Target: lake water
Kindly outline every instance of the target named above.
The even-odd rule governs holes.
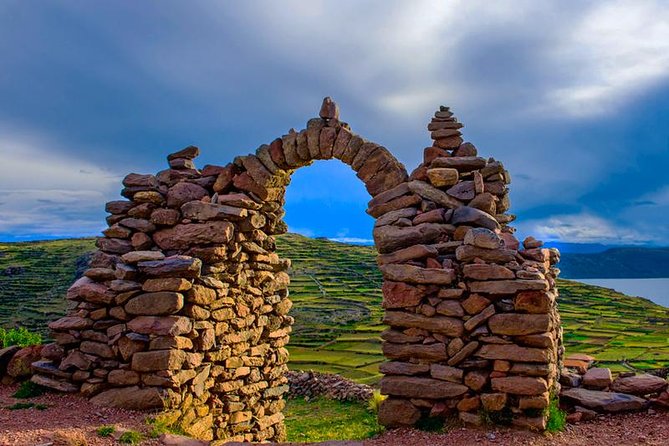
[[[613,289],[619,292],[632,296],[640,296],[648,299],[659,305],[669,307],[669,278],[649,278],[647,279],[573,279],[588,284]]]

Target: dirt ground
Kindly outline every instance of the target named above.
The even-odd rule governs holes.
[[[79,396],[64,394],[47,394],[27,400],[11,398],[18,386],[0,386],[0,446],[35,446],[48,444],[61,435],[72,437],[84,435],[89,446],[103,446],[120,444],[112,438],[100,438],[95,431],[103,425],[114,425],[121,429],[131,429],[147,434],[150,428],[145,424],[146,413],[98,407]],[[42,411],[34,408],[15,410],[6,409],[11,404],[30,402],[44,404],[48,407]],[[148,439],[141,444],[151,446],[160,444],[158,440]]]
[[[388,431],[376,438],[362,442],[366,446],[459,446],[482,445],[541,446],[555,445],[576,446],[623,446],[634,445],[669,446],[669,411],[659,411],[651,414],[645,412],[625,415],[601,416],[596,420],[568,426],[565,432],[554,435],[545,435],[510,429],[483,430],[458,428],[442,434],[403,429]],[[95,432],[102,425],[113,425],[121,429],[131,429],[144,433],[146,438],[141,444],[145,446],[156,446],[160,444],[159,440],[148,438],[149,427],[145,423],[146,413],[98,407],[79,396],[62,394],[47,394],[28,400],[37,404],[46,404],[46,410],[31,409],[10,410],[6,407],[25,400],[16,399],[11,396],[16,390],[17,386],[0,386],[0,446],[37,446],[50,444],[58,435],[77,436],[83,435],[90,446],[107,446],[120,444],[112,438],[101,438]],[[361,444],[356,441],[349,444]]]
[[[365,442],[365,446],[407,446],[411,445],[452,446],[487,445],[536,446],[560,445],[571,446],[619,446],[638,445],[669,446],[669,412],[663,411],[653,414],[643,413],[609,416],[602,416],[595,420],[567,426],[565,432],[553,435],[544,435],[523,431],[507,429],[500,429],[489,431],[470,429],[456,429],[445,434],[428,433],[409,429],[395,430],[387,432],[375,439]]]

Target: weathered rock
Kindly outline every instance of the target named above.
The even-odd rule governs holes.
[[[181,206],[181,211],[184,217],[189,219],[198,221],[219,220],[227,219],[230,220],[242,219],[248,216],[248,210],[244,208],[212,203],[206,203],[199,201],[192,201],[186,203]]]
[[[510,262],[515,260],[515,251],[505,249],[493,250],[480,248],[470,245],[461,245],[456,250],[456,259],[462,262],[469,262],[477,258],[489,262],[502,264]]]
[[[611,371],[609,368],[592,368],[587,371],[583,377],[583,385],[588,388],[595,389],[604,389],[611,385],[612,381],[613,381]]]
[[[477,226],[493,230],[501,228],[499,224],[495,218],[485,212],[475,208],[467,206],[461,206],[455,208],[451,221],[454,225],[464,225]]]
[[[133,355],[131,367],[133,371],[143,372],[167,370],[175,370],[180,368],[186,359],[186,353],[180,350],[171,349],[169,350],[160,350],[144,352],[138,352]]]
[[[638,395],[645,395],[652,394],[664,391],[669,384],[666,379],[654,375],[646,374],[640,374],[626,377],[618,377],[611,385],[611,389],[616,392]]]
[[[519,279],[515,280],[502,280],[479,282],[469,282],[469,288],[471,292],[499,295],[504,294],[515,294],[521,291],[532,290],[546,291],[548,288],[548,283],[544,280],[524,280]]]
[[[144,334],[167,335],[176,336],[189,333],[192,328],[192,323],[187,317],[173,316],[162,317],[154,316],[140,316],[131,320],[128,324],[128,328],[137,333]]]
[[[419,284],[426,284],[447,285],[453,282],[455,275],[454,271],[450,269],[426,268],[417,267],[412,265],[404,264],[387,264],[379,267],[384,277],[388,280],[399,282],[405,282]]]
[[[178,208],[185,203],[196,200],[199,200],[208,195],[208,193],[206,189],[196,184],[187,182],[180,182],[170,188],[167,193],[167,205],[173,208]]]
[[[389,375],[415,375],[430,372],[430,365],[426,364],[416,364],[405,362],[395,361],[383,362],[379,367],[379,371],[384,374]]]
[[[550,326],[550,317],[547,315],[513,314],[497,314],[489,318],[488,325],[492,333],[496,334],[518,336],[545,332],[549,330]]]
[[[431,168],[452,168],[456,169],[460,172],[471,172],[469,171],[480,169],[486,166],[486,159],[475,157],[443,157],[441,158],[436,158],[431,164]]]
[[[439,316],[428,317],[416,314],[407,313],[399,311],[386,311],[383,320],[386,324],[394,327],[419,328],[429,330],[435,333],[440,333],[449,336],[461,336],[463,332],[463,324],[461,320],[449,317]]]
[[[516,278],[514,272],[507,268],[500,265],[492,264],[468,264],[463,266],[463,273],[466,278],[477,280],[489,280],[512,279]]]
[[[25,347],[16,352],[9,361],[6,368],[6,374],[14,378],[24,378],[32,375],[31,366],[32,363],[38,361],[41,357],[42,345],[32,345],[34,346]]]
[[[524,291],[517,294],[514,300],[515,311],[524,311],[530,313],[548,313],[552,307],[554,302],[553,297],[549,293],[542,291]]]
[[[422,245],[435,243],[441,241],[452,231],[452,227],[448,225],[431,223],[425,223],[416,226],[404,227],[388,226],[376,227],[373,231],[373,235],[377,249],[382,254],[386,254],[416,245]]]
[[[411,260],[420,259],[426,257],[436,257],[438,253],[437,249],[433,246],[417,244],[388,254],[382,254],[377,257],[377,262],[379,265],[383,265],[391,263],[403,263]]]
[[[184,306],[184,298],[182,294],[174,292],[163,291],[158,292],[142,294],[129,300],[124,307],[125,311],[129,314],[136,315],[164,315],[176,313]]]
[[[480,248],[489,249],[498,249],[502,248],[502,239],[494,232],[486,228],[471,228],[466,234],[463,242],[467,245],[472,245]]]
[[[450,196],[445,192],[425,182],[417,180],[415,180],[408,183],[409,190],[425,199],[432,201],[437,204],[447,208],[457,208],[462,206],[462,202]]]
[[[420,411],[406,399],[388,398],[383,401],[379,409],[378,420],[379,424],[386,427],[391,428],[406,426],[410,426],[416,423],[420,418]]]
[[[46,387],[60,392],[73,393],[79,391],[79,386],[73,384],[66,381],[59,380],[42,375],[36,374],[31,377],[30,381],[40,386]]]
[[[476,356],[486,359],[491,359],[515,361],[521,362],[548,363],[550,360],[550,351],[543,349],[523,347],[512,344],[485,344],[476,352]]]
[[[96,405],[108,407],[113,407],[134,410],[139,410],[162,409],[164,406],[163,394],[157,387],[147,387],[141,388],[134,386],[132,387],[124,387],[105,391],[91,398],[90,402]]]
[[[459,396],[467,392],[469,388],[464,385],[441,380],[437,380],[429,378],[390,376],[385,376],[381,381],[380,385],[382,394],[412,398],[423,398],[436,399],[451,398]]]
[[[230,241],[233,235],[233,226],[230,222],[224,221],[211,221],[211,222],[195,224],[180,224],[173,227],[160,230],[153,235],[154,242],[162,249],[169,250],[184,250],[194,245],[203,244],[224,244]]]
[[[449,359],[447,363],[450,366],[455,366],[459,364],[463,361],[468,358],[476,352],[480,345],[478,341],[470,341]]]
[[[463,377],[463,370],[455,367],[452,367],[439,364],[431,364],[429,367],[431,377],[437,379],[452,382],[458,383],[462,383]]]
[[[447,359],[446,348],[444,344],[439,343],[423,345],[417,344],[395,344],[387,342],[384,342],[382,346],[383,355],[390,359],[407,360],[414,358],[423,359],[434,361],[442,361]]]
[[[480,395],[482,405],[485,410],[492,412],[500,411],[506,406],[507,400],[507,393],[485,393]]]
[[[457,169],[447,168],[436,168],[432,169],[428,169],[427,174],[431,184],[436,187],[442,187],[454,185],[458,182],[459,177],[459,173]]]
[[[162,278],[196,278],[200,275],[202,264],[202,260],[187,256],[172,256],[159,261],[139,262],[138,267],[141,272],[149,276],[159,276]]]
[[[384,281],[382,289],[383,295],[383,300],[382,304],[383,308],[402,308],[416,306],[421,302],[422,298],[426,296],[430,290],[424,286],[414,286],[401,282]]]
[[[511,376],[513,377],[492,378],[491,383],[492,389],[495,391],[519,395],[539,395],[548,391],[548,384],[543,378],[523,377]]]
[[[582,388],[573,388],[563,390],[559,396],[575,402],[581,406],[603,412],[612,412],[635,411],[641,410],[648,406],[647,401],[636,396],[614,392],[608,392],[597,390],[590,390]]]
[[[10,346],[0,350],[0,377],[4,376],[6,372],[8,364],[12,358],[22,347],[16,346]]]

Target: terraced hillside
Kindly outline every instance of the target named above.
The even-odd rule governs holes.
[[[68,239],[42,242],[0,243],[0,326],[7,327],[22,325],[34,331],[46,332],[45,322],[59,317],[66,311],[66,303],[63,297],[67,289],[75,278],[78,268],[85,266],[87,254],[95,248],[93,239]]]
[[[335,372],[363,382],[374,382],[379,378],[378,365],[382,360],[379,333],[383,330],[380,287],[381,277],[374,259],[374,248],[349,245],[288,234],[278,239],[281,256],[292,259],[291,297],[294,302],[292,313],[296,320],[290,346],[292,368]],[[587,352],[617,371],[631,367],[643,369],[669,366],[669,309],[658,306],[646,300],[623,295],[614,291],[562,279],[559,285],[561,294],[560,309],[565,330],[565,342],[568,352]],[[30,328],[44,328],[46,322],[64,310],[65,304],[62,297],[85,253],[93,248],[93,240],[62,240],[46,242],[0,244],[0,326],[24,325]]]

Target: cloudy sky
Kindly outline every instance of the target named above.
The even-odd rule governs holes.
[[[165,168],[165,155],[193,143],[204,151],[197,163],[225,164],[236,155],[246,153],[316,116],[323,96],[332,96],[340,105],[342,116],[358,133],[389,148],[411,171],[420,161],[423,149],[430,141],[425,125],[440,104],[449,105],[465,125],[464,136],[478,147],[481,154],[502,160],[512,173],[512,211],[518,215],[518,230],[549,240],[588,243],[668,245],[669,236],[669,6],[666,1],[388,1],[118,1],[114,2],[1,0],[0,5],[0,241],[95,235],[104,227],[104,202],[118,197],[121,178],[128,172],[152,173]],[[373,221],[364,212],[369,197],[351,170],[337,161],[319,162],[296,173],[289,189],[286,220],[292,230],[309,235],[369,240]]]

